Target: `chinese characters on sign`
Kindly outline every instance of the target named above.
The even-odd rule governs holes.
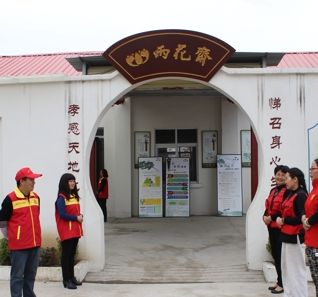
[[[80,106],[76,104],[70,104],[68,110],[69,119],[68,132],[69,136],[68,149],[69,161],[67,165],[68,170],[73,173],[79,173],[80,171],[80,165],[77,159],[76,160],[76,155],[80,154],[80,143],[78,142],[78,138],[80,134],[80,132],[79,123],[75,121],[78,119],[79,115]]]
[[[269,120],[269,126],[271,126],[271,130],[273,130],[273,135],[272,133],[271,140],[270,149],[275,151],[276,152],[273,151],[273,155],[271,158],[270,165],[276,167],[282,159],[280,157],[275,154],[277,154],[277,150],[280,150],[282,143],[283,145],[282,141],[280,133],[279,133],[282,126],[282,117],[279,117],[279,111],[282,105],[282,101],[280,97],[269,98],[269,106],[271,110],[275,116],[271,117]],[[271,179],[271,186],[276,186],[275,179],[274,175]]]
[[[171,50],[164,45],[157,46],[156,50],[152,53],[155,59],[161,58],[165,60],[169,58],[170,53],[173,52],[171,56],[174,60],[187,61],[192,61],[192,55],[188,53],[187,46],[186,44],[177,44],[175,49]],[[127,64],[132,67],[137,67],[148,62],[151,57],[150,51],[144,48],[143,49],[131,54],[127,56],[126,61]],[[194,54],[196,57],[195,62],[199,63],[203,68],[207,60],[212,60],[211,54],[211,50],[204,46],[200,47],[197,47],[196,51]]]
[[[175,77],[185,77],[209,81],[213,76],[226,62],[236,50],[223,41],[212,36],[198,32],[186,30],[156,30],[133,35],[123,39],[114,44],[105,51],[103,55],[129,82],[134,83],[153,78],[172,76]]]

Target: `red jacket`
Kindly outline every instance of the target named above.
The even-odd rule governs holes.
[[[82,236],[83,236],[82,224],[80,222],[76,221],[68,221],[61,218],[56,208],[55,213],[55,215],[58,232],[61,241],[72,238],[78,238]],[[66,212],[71,215],[77,216],[80,215],[80,205],[79,200],[75,198],[77,197],[71,196],[68,200],[66,196],[61,193],[57,196],[65,198],[64,199],[66,210]]]
[[[104,177],[103,177],[99,179],[98,184],[98,194],[97,198],[100,199],[108,199],[108,179]]]
[[[318,179],[317,179],[312,182],[313,188],[308,197],[305,204],[305,211],[306,217],[310,219],[311,216],[315,215],[318,211]],[[318,224],[313,224],[305,233],[305,242],[306,246],[311,247],[318,248]]]
[[[294,209],[294,201],[296,198],[298,193],[296,193],[289,198],[290,199],[285,199],[282,203],[282,218],[288,217],[292,217],[296,218],[296,215]],[[283,224],[281,230],[282,233],[290,235],[295,235],[299,234],[301,229],[302,229],[302,224],[292,225],[287,224]]]
[[[39,217],[40,209],[40,201],[37,193],[31,192],[29,197],[25,197],[23,193],[17,188],[7,196],[11,199],[13,210],[12,215],[8,223],[8,246],[10,250],[20,250],[32,248],[41,246],[41,229]]]
[[[286,191],[286,187],[281,187],[283,188],[279,189],[276,187],[271,190],[269,195],[265,202],[265,214],[271,216],[271,217],[276,216],[280,216],[282,211],[281,206],[282,206],[283,196]],[[270,223],[269,227],[274,228],[278,228],[278,226],[275,219]]]

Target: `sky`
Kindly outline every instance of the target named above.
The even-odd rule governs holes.
[[[184,29],[202,32],[221,39],[233,47],[239,52],[297,52],[318,51],[318,0],[185,0],[181,1],[177,0],[80,0],[2,0],[0,8],[0,56],[13,55],[89,51],[104,51],[110,46],[121,39],[134,34],[159,29]]]

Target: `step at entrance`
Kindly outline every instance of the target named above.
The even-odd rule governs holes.
[[[167,269],[156,267],[156,264],[151,268],[144,269],[135,267],[123,267],[114,265],[108,267],[101,272],[89,273],[88,274],[85,279],[86,282],[109,283],[204,283],[215,283],[238,282],[264,282],[264,277],[262,271],[248,271],[245,265],[237,265],[226,267],[207,267],[203,268],[193,267],[176,267]]]

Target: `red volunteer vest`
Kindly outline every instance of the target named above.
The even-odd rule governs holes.
[[[309,218],[313,215],[318,212],[318,179],[317,179],[312,182],[313,188],[308,197],[305,204],[305,213],[307,218]],[[305,233],[305,242],[306,246],[311,247],[318,248],[318,224],[313,224]]]
[[[61,218],[56,208],[55,211],[55,216],[57,227],[58,233],[61,241],[63,241],[72,238],[78,238],[82,236],[83,236],[82,224],[80,222],[76,221],[68,221]],[[61,199],[59,197],[63,197],[64,198],[66,213],[71,215],[76,216],[80,215],[80,204],[78,200],[73,196],[70,197],[70,199],[67,199],[66,196],[60,193],[57,199]]]
[[[290,197],[291,198],[285,199],[282,203],[282,218],[289,217],[296,217],[296,215],[294,211],[293,203],[297,196],[297,193],[296,193]],[[284,224],[281,229],[281,232],[285,234],[291,235],[295,235],[299,234],[301,229],[302,229],[302,224],[294,225],[292,225]]]
[[[41,246],[41,229],[39,217],[40,209],[40,201],[37,193],[31,192],[29,197],[25,197],[23,193],[17,188],[8,195],[12,203],[13,210],[12,215],[8,223],[8,246],[10,250],[20,250],[32,248]]]
[[[108,199],[108,182],[107,178],[103,177],[103,178],[100,178],[98,184],[98,198],[101,199]],[[104,179],[106,182],[104,188],[101,188],[102,184],[102,180]]]
[[[274,215],[281,214],[282,209],[281,208],[282,206],[283,196],[286,190],[285,186],[284,188],[283,186],[279,191],[276,187],[271,190],[268,198],[266,199],[265,204],[266,211],[267,215],[273,216]],[[272,228],[278,228],[276,221],[272,221],[269,226]]]

